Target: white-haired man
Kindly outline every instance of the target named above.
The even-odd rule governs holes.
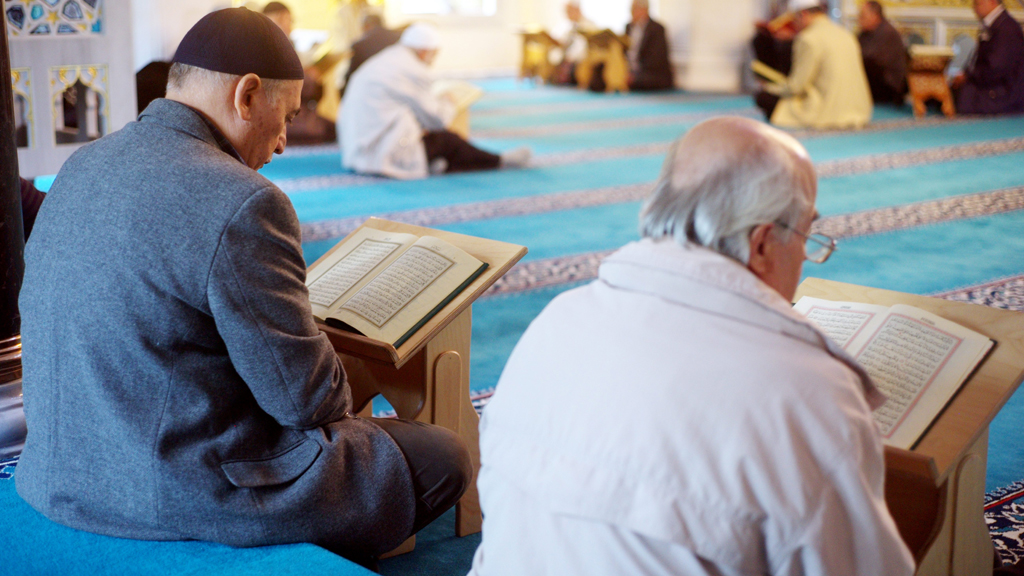
[[[604,260],[597,281],[558,296],[533,322],[515,348],[481,421],[482,466],[478,481],[484,514],[483,539],[470,574],[651,575],[829,574],[902,576],[912,574],[915,565],[885,505],[883,451],[871,411],[882,399],[863,370],[790,307],[805,258],[823,262],[835,244],[809,232],[815,212],[816,180],[808,154],[792,137],[751,119],[717,118],[697,125],[671,148],[660,177],[641,214],[642,238]]]
[[[528,148],[520,148],[498,155],[477,148],[458,135],[446,129],[457,111],[450,100],[434,95],[431,90],[433,81],[430,68],[440,48],[440,38],[435,28],[423,23],[413,23],[403,32],[397,44],[384,49],[369,59],[353,74],[346,89],[338,119],[343,166],[360,173],[377,174],[400,179],[424,178],[431,174],[525,166],[531,155]]]
[[[453,432],[420,423],[356,418],[343,365],[311,315],[298,222],[293,206],[279,188],[256,172],[286,145],[285,126],[299,111],[303,70],[284,33],[265,16],[237,7],[208,14],[186,34],[174,56],[167,97],[153,101],[134,123],[75,152],[62,168],[39,214],[26,251],[26,275],[19,303],[23,317],[25,406],[29,432],[16,477],[18,494],[50,519],[75,528],[113,536],[151,540],[210,540],[239,547],[311,541],[368,565],[455,503],[473,475],[467,449]]]

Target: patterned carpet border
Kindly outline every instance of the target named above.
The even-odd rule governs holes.
[[[819,178],[836,177],[909,167],[935,163],[978,158],[1009,154],[1024,151],[1024,137],[1019,137],[960,145],[945,146],[905,152],[873,155],[822,162],[815,165]]]
[[[1024,491],[1024,479],[1005,487],[997,489],[985,495],[984,515],[986,524],[996,549],[1004,565],[1019,564],[1024,558]]]
[[[950,300],[978,304],[996,308],[1018,311],[1024,311],[1024,275],[1017,275],[988,282],[981,284],[935,294],[933,296]]]
[[[972,218],[1024,209],[1024,186],[1000,190],[823,218],[815,222],[813,230],[840,239],[889,232],[954,220]],[[600,261],[612,251],[597,252],[538,260],[517,264],[485,293],[484,297],[520,292],[596,278]],[[997,292],[989,298],[1003,297],[1010,309],[1024,310],[1024,296],[1019,285],[1006,287],[1003,292]],[[982,295],[949,296],[949,298],[974,301]]]

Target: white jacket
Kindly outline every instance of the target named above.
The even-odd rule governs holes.
[[[428,66],[420,60],[410,48],[393,44],[368,60],[351,76],[341,107],[338,123],[342,148],[342,165],[359,173],[378,174],[401,179],[425,178],[428,174],[427,160],[422,138],[424,132],[444,129],[456,115],[454,105],[433,95],[431,91],[433,80]]]
[[[857,365],[743,266],[708,249],[647,240],[626,246],[603,262],[597,281],[559,296],[535,319],[517,345],[481,420],[481,470],[478,482],[484,516],[483,539],[474,559],[471,575],[826,575],[900,576],[913,574],[914,564],[885,505],[883,451],[870,409],[884,400]]]
[[[861,128],[871,120],[873,104],[858,41],[850,32],[822,15],[815,18],[813,22],[796,36],[793,46],[793,65],[785,84],[772,87],[781,97],[770,119],[771,123],[782,127],[805,128]]]

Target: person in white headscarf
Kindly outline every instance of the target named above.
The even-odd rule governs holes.
[[[437,29],[422,23],[415,23],[404,31],[398,43],[385,49],[365,62],[353,75],[346,90],[338,120],[343,166],[360,173],[377,174],[400,179],[424,178],[430,174],[524,166],[530,158],[530,149],[521,148],[498,155],[477,148],[458,135],[446,129],[456,114],[456,106],[449,99],[434,95],[431,90],[433,79],[429,68],[441,47]]]

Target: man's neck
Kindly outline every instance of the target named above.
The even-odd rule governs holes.
[[[995,21],[1004,11],[1003,5],[997,5],[991,12],[982,19],[982,24],[987,28],[991,28]]]

